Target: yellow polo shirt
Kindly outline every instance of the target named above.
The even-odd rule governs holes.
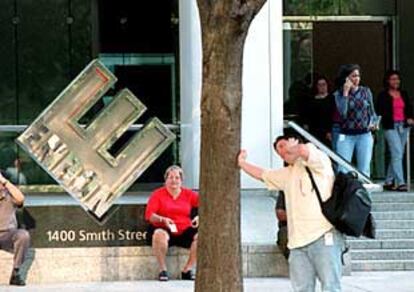
[[[262,178],[269,190],[282,190],[285,194],[286,207],[288,224],[288,247],[292,249],[306,246],[319,238],[333,228],[333,227],[322,214],[316,193],[313,189],[311,181],[304,166],[308,166],[312,173],[321,195],[323,201],[327,200],[331,195],[334,179],[334,174],[331,162],[328,156],[317,148],[313,144],[309,143],[305,145],[309,150],[308,162],[301,158],[297,159],[293,164],[277,170],[267,170],[262,174]]]

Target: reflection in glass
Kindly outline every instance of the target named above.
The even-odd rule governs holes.
[[[378,16],[391,15],[396,15],[395,6],[395,0],[384,0],[380,1],[376,0],[283,0],[283,12],[285,16],[321,16],[328,15],[332,16],[345,15],[374,15]]]
[[[308,96],[311,83],[312,83],[312,72],[313,68],[312,61],[312,23],[297,23],[285,23],[284,38],[284,106],[284,111],[285,115],[291,118],[296,119],[301,111],[300,107]]]

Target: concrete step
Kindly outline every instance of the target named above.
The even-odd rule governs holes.
[[[379,239],[414,239],[414,229],[382,229],[376,231],[376,238]]]
[[[352,239],[347,241],[349,243],[351,250],[377,249],[414,249],[414,239],[387,239],[383,240],[361,239]]]
[[[398,202],[400,203],[374,203],[372,206],[372,211],[414,211],[414,203],[402,202]]]
[[[365,260],[414,260],[414,249],[374,249],[372,250],[352,250],[351,255],[352,261]]]
[[[382,192],[380,193],[375,193],[371,194],[371,198],[374,203],[385,203],[389,202],[394,203],[405,202],[409,202],[414,203],[414,193],[393,192]]]
[[[373,215],[376,221],[381,220],[414,220],[414,210],[412,211],[376,211],[372,212]]]
[[[414,220],[377,220],[376,223],[377,229],[410,229],[414,228]]]
[[[399,261],[391,260],[352,260],[352,271],[403,271],[414,270],[414,260],[397,260]]]

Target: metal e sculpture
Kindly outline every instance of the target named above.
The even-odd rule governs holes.
[[[53,102],[17,139],[17,143],[70,194],[75,198],[88,213],[92,213],[98,220],[102,220],[105,214],[117,198],[121,196],[128,188],[162,153],[175,139],[175,135],[157,118],[150,119],[141,130],[132,137],[119,153],[113,155],[108,151],[113,145],[135,120],[145,112],[146,108],[128,89],[121,90],[109,105],[102,110],[91,122],[85,125],[80,124],[81,119],[114,84],[117,79],[99,60],[94,60],[67,86]]]

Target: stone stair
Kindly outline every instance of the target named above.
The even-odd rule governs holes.
[[[349,238],[349,242],[351,249],[352,267],[352,271],[391,271],[414,270],[414,193],[390,192],[372,193],[373,207],[373,213],[377,226],[377,237],[375,240],[364,238]]]

